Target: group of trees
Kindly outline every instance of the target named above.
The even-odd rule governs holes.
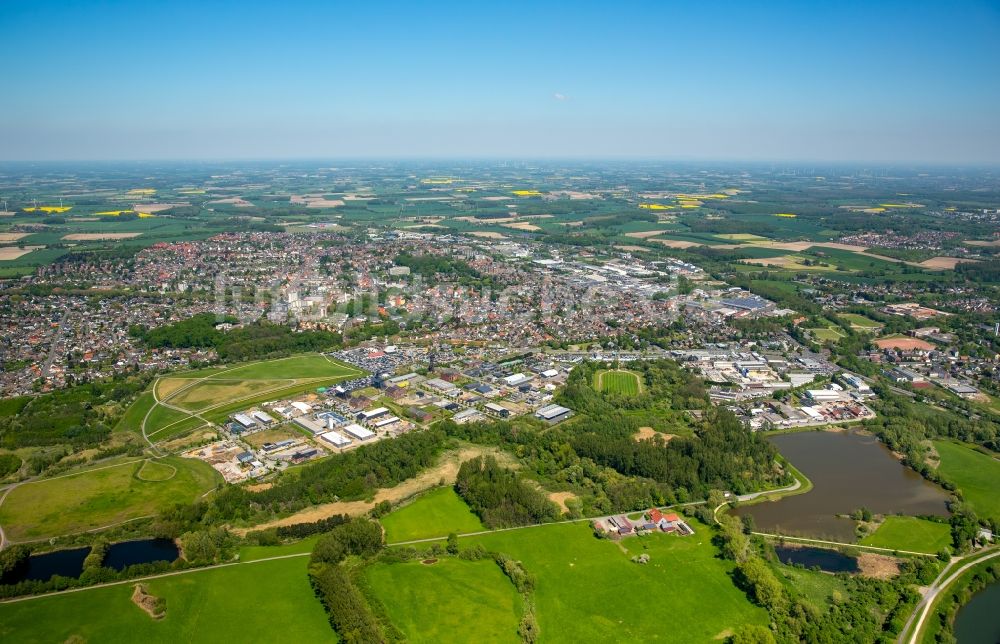
[[[297,332],[287,326],[274,324],[263,320],[237,327],[225,332],[215,327],[222,322],[235,323],[236,319],[230,316],[220,318],[211,313],[202,313],[182,321],[151,329],[137,326],[131,328],[130,333],[152,348],[190,348],[215,349],[220,359],[229,362],[278,357],[304,352],[332,349],[343,345],[340,334],[326,331],[311,331]]]
[[[558,507],[542,493],[519,478],[514,471],[500,466],[492,456],[471,458],[460,466],[455,485],[456,490],[487,527],[502,528],[540,523],[557,519],[559,515]]]
[[[898,635],[913,604],[919,598],[912,587],[929,583],[935,577],[937,569],[932,559],[917,558],[903,562],[900,576],[890,580],[881,580],[861,576],[841,575],[848,597],[837,590],[825,605],[818,606],[780,579],[781,564],[777,563],[773,548],[766,542],[749,534],[746,526],[733,516],[724,516],[716,539],[723,557],[736,563],[734,579],[752,601],[766,609],[771,617],[771,628],[755,627],[742,630],[731,639],[737,644],[785,642],[893,642]]]
[[[320,538],[314,548],[310,559],[309,576],[314,590],[326,609],[332,626],[341,640],[348,643],[367,644],[386,642],[386,637],[366,598],[356,585],[350,570],[341,565],[345,558],[352,555],[367,558],[377,554],[383,546],[381,528],[377,523],[364,519],[354,519],[335,527]]]
[[[130,375],[120,373],[109,379],[74,386],[35,396],[11,414],[0,414],[0,447],[11,449],[30,446],[45,446],[69,444],[76,448],[83,448],[99,444],[109,436],[112,429],[138,394],[149,384],[152,376],[148,374]]]
[[[774,463],[778,453],[767,441],[745,430],[737,418],[724,409],[707,409],[700,420],[688,418],[678,407],[702,401],[701,396],[681,394],[691,384],[676,363],[666,361],[642,371],[646,391],[659,391],[656,397],[635,396],[646,408],[619,409],[620,395],[596,393],[585,374],[592,373],[593,365],[581,364],[579,377],[575,370],[558,402],[578,411],[576,418],[552,427],[525,417],[509,421],[457,424],[445,420],[438,426],[451,436],[476,443],[496,445],[517,455],[542,482],[558,489],[572,489],[580,504],[571,508],[571,514],[597,514],[705,498],[712,488],[745,492],[789,483],[788,475]],[[636,442],[636,433],[642,425],[678,434],[668,442],[658,438]]]

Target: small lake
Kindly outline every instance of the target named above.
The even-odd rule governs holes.
[[[958,644],[995,644],[1000,641],[1000,594],[1000,582],[995,582],[974,595],[971,600],[958,611],[954,625],[954,633]]]
[[[5,583],[14,584],[24,580],[46,581],[56,575],[65,577],[76,578],[82,573],[84,560],[90,551],[90,547],[83,547],[74,549],[60,550],[38,555],[31,555],[20,569],[5,577]]]
[[[769,439],[787,459],[813,482],[814,487],[808,493],[786,497],[776,502],[767,502],[736,508],[735,515],[753,515],[757,529],[761,531],[849,542],[855,541],[855,522],[847,518],[837,518],[838,514],[846,515],[864,506],[876,514],[897,514],[948,516],[946,492],[903,465],[874,436],[854,431],[813,431],[774,436]]]
[[[102,565],[119,571],[132,565],[164,561],[172,562],[178,558],[179,551],[173,539],[160,538],[121,542],[109,546]]]
[[[824,571],[834,573],[851,573],[859,571],[857,559],[834,550],[821,548],[807,547],[798,547],[777,545],[774,549],[780,561],[785,564],[800,565],[810,569],[816,566]]]

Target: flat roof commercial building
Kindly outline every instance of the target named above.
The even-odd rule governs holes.
[[[375,437],[375,433],[362,426],[355,423],[344,426],[343,431],[349,435],[359,440],[364,441]]]
[[[553,423],[568,418],[572,411],[568,408],[555,404],[551,404],[537,410],[535,416],[540,419]]]
[[[350,439],[336,431],[329,431],[320,435],[319,438],[333,445],[338,448],[342,448],[348,446],[353,443]]]

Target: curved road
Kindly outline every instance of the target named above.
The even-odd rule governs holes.
[[[988,550],[984,556],[982,552],[958,559],[954,559],[951,564],[945,567],[918,603],[900,633],[899,643],[908,642],[908,644],[918,644],[921,631],[924,623],[929,615],[938,595],[945,590],[967,570],[981,563],[1000,556],[1000,548]],[[953,564],[970,559],[945,578]],[[905,637],[907,632],[911,633],[909,638]]]

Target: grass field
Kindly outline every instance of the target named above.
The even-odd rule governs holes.
[[[131,601],[132,583],[22,602],[0,605],[0,641],[25,643],[60,642],[201,642],[212,643],[232,640],[235,633],[243,633],[242,639],[257,642],[335,642],[336,638],[328,623],[324,609],[312,592],[306,572],[308,556],[193,572],[146,582],[149,593],[166,599],[166,616],[161,620],[153,620]]]
[[[935,522],[914,517],[900,516],[891,516],[886,518],[876,531],[863,539],[861,543],[865,545],[933,554],[940,552],[944,548],[950,546],[952,542],[949,524]]]
[[[504,552],[523,562],[526,569],[537,577],[535,598],[542,642],[577,642],[642,640],[709,641],[744,623],[765,624],[767,617],[765,610],[754,607],[728,577],[732,565],[718,558],[710,529],[692,520],[696,534],[688,537],[660,534],[625,539],[618,544],[595,538],[586,522],[500,532],[460,540],[462,544],[481,543],[489,550]],[[650,554],[651,561],[644,566],[631,562],[631,557],[643,553]]]
[[[413,643],[520,642],[517,630],[522,608],[521,597],[493,560],[466,561],[455,558],[443,558],[430,566],[418,561],[392,564],[375,564],[365,571],[369,585],[385,606],[390,619]]]
[[[849,323],[854,330],[871,331],[881,329],[884,325],[881,323],[861,315],[848,313],[840,313],[837,317],[844,320]]]
[[[214,367],[186,372],[180,372],[158,380],[154,385],[159,400],[192,413],[197,413],[210,422],[221,423],[232,413],[244,410],[262,402],[293,396],[349,378],[364,374],[360,369],[329,359],[321,354],[305,354],[286,358],[240,364],[222,368]],[[206,424],[183,411],[154,404],[150,391],[141,396],[126,413],[121,428],[142,431],[144,417],[146,435],[155,442],[161,442],[184,434]],[[152,413],[146,419],[145,412],[153,404]]]
[[[830,600],[834,591],[840,592],[844,597],[848,596],[844,580],[835,575],[777,563],[773,563],[772,568],[778,577],[787,585],[795,589],[816,606],[823,610]]]
[[[642,391],[640,376],[634,372],[625,370],[608,370],[598,372],[595,376],[597,390],[600,391],[625,395],[636,395]]]
[[[837,330],[831,327],[821,327],[815,328],[806,329],[809,331],[818,339],[825,342],[835,342],[846,336]]]
[[[477,532],[486,529],[475,515],[452,487],[441,487],[425,493],[411,503],[396,510],[384,517],[381,522],[385,529],[386,542],[390,543],[435,537],[446,537],[450,532],[463,533]]]
[[[36,540],[98,528],[154,513],[176,503],[192,501],[221,482],[221,476],[202,461],[170,457],[151,466],[139,461],[130,461],[21,485],[10,491],[0,508],[0,523],[11,541]],[[176,470],[171,477],[170,469]]]
[[[934,446],[940,457],[939,471],[943,476],[957,485],[968,505],[979,515],[1000,521],[1000,461],[977,451],[964,444],[948,441],[935,441]]]

